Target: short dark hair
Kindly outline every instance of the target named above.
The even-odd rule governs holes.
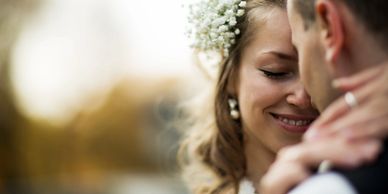
[[[312,25],[315,21],[315,0],[295,0],[295,5],[296,9],[300,14],[302,17],[304,21],[304,25],[306,29]]]
[[[368,30],[375,35],[377,39],[381,42],[383,47],[388,49],[388,0],[336,0],[338,1],[342,1],[352,12]],[[301,15],[304,21],[305,27],[307,28],[313,24],[315,20],[315,0],[295,0],[295,4],[296,9]]]

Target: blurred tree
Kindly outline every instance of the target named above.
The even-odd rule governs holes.
[[[10,57],[14,43],[22,29],[25,21],[38,9],[41,0],[0,0],[0,193],[21,193],[25,194],[36,193],[84,193],[97,193],[103,190],[109,176],[124,175],[132,173],[155,174],[164,172],[166,166],[160,166],[162,159],[170,167],[175,165],[175,156],[173,146],[178,140],[178,135],[167,124],[174,119],[176,104],[179,100],[180,86],[185,85],[181,79],[160,77],[154,79],[144,78],[122,81],[106,94],[96,95],[85,108],[74,120],[64,126],[51,126],[48,122],[32,120],[24,116],[18,109],[11,84],[10,71],[12,63]],[[101,105],[91,111],[89,105],[93,105],[94,98],[98,98],[95,103]]]
[[[22,133],[22,129],[18,126],[25,121],[25,119],[16,108],[11,86],[10,81],[10,55],[14,41],[17,37],[23,22],[23,21],[27,16],[38,4],[38,0],[0,0],[0,192],[5,193],[18,188],[15,184],[21,177],[22,171],[19,164],[20,160],[19,159],[20,153],[18,148],[17,141],[15,141],[16,135]]]

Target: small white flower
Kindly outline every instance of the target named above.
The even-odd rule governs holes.
[[[210,18],[206,18],[203,23],[203,24],[208,26],[212,23],[211,22]]]
[[[217,38],[218,35],[214,32],[211,32],[210,35],[211,38],[213,39]]]
[[[244,15],[245,11],[246,10],[241,9],[240,8],[237,12],[236,16],[240,17],[240,16]]]
[[[236,0],[201,0],[200,2],[189,5],[190,13],[188,20],[192,30],[187,31],[188,35],[194,40],[193,47],[205,51],[215,50],[227,56],[232,45],[235,44],[235,39],[238,34],[240,34],[240,30],[236,28],[238,18],[245,14],[244,8],[246,5],[246,1]]]
[[[239,3],[239,7],[245,8],[246,6],[246,1],[242,1]]]
[[[237,21],[235,17],[232,17],[229,21],[230,26],[235,26],[237,23]]]
[[[229,38],[234,38],[235,36],[235,34],[231,32],[229,32],[228,35]]]
[[[222,5],[224,4],[219,4],[218,6],[217,4],[216,10],[218,10],[218,11],[222,10],[224,6]]]
[[[222,18],[217,18],[217,19],[213,21],[212,25],[216,27],[220,26],[221,25],[225,24],[226,20],[224,17],[220,17]]]
[[[225,12],[225,16],[229,17],[233,17],[234,13],[233,9],[229,9]]]
[[[224,32],[228,30],[228,27],[226,25],[222,25],[218,28],[218,32]]]

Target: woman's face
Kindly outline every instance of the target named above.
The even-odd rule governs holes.
[[[299,79],[297,59],[297,54],[291,42],[291,33],[287,17],[286,11],[276,7],[267,18],[265,22],[259,25],[253,39],[247,46],[242,54],[236,87],[236,92],[238,100],[241,117],[246,143],[258,144],[267,148],[272,152],[276,152],[284,146],[296,143],[300,141],[302,135],[307,129],[310,123],[317,117],[318,113],[311,105],[309,97]]]

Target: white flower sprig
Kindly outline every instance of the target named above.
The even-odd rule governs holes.
[[[220,51],[224,56],[228,56],[230,47],[235,44],[236,36],[240,34],[240,29],[236,28],[237,22],[237,18],[243,16],[245,13],[246,1],[238,0],[202,0],[195,4],[191,4],[190,7],[189,23],[192,27],[188,32],[189,37],[193,39],[192,47],[204,51]]]

